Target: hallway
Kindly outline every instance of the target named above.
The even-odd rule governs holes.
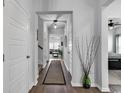
[[[4,18],[3,27],[3,79],[3,87],[4,93],[103,93],[110,92],[111,89],[115,91],[114,89],[116,86],[109,87],[109,80],[108,57],[108,31],[108,27],[117,22],[111,23],[115,21],[110,21],[109,17],[113,18],[114,15],[117,19],[121,19],[120,13],[121,0],[4,0],[3,13]],[[92,88],[89,89],[82,88],[85,84]],[[117,21],[119,26],[121,26],[120,21]],[[88,77],[85,81],[85,74]],[[119,87],[116,91],[120,90],[120,85]],[[117,35],[117,38],[121,37]],[[98,41],[98,44],[94,43]],[[116,47],[118,47],[115,43]],[[52,57],[52,61],[50,60]],[[110,11],[115,10],[117,11]]]
[[[63,72],[61,65],[61,61],[59,60],[54,60],[52,61],[51,62],[49,68],[44,79],[44,80],[43,84],[48,85],[65,85],[65,80]]]
[[[72,87],[71,84],[71,75],[67,70],[65,66],[63,61],[59,60],[52,60],[52,61],[47,64],[47,65],[42,71],[39,75],[38,82],[38,84],[32,88],[29,92],[30,93],[102,93],[96,88],[95,87],[87,90],[88,89],[84,89],[81,87]],[[63,76],[59,77],[59,75],[57,78],[62,78],[64,75],[64,77],[66,84],[62,85],[64,84],[59,85],[61,84],[54,84],[56,83],[52,84],[44,84],[44,80],[46,80],[46,75],[48,75],[49,71],[53,73],[49,74],[52,75],[49,77],[55,77],[56,79],[55,75],[56,77],[55,73],[56,75],[56,71],[54,71],[57,69],[56,66],[59,62],[60,63],[63,71],[62,72],[63,72]],[[51,67],[51,63],[54,62],[56,63],[52,64],[53,67],[52,68],[56,68],[55,69],[51,69]],[[58,72],[62,73],[61,72],[59,69],[59,71],[57,71]],[[55,82],[54,79],[53,81]],[[51,70],[53,71],[50,71]]]

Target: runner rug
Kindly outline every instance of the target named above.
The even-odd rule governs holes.
[[[61,63],[61,61],[59,60],[55,60],[51,61],[51,62],[46,75],[44,80],[43,84],[50,85],[65,85],[65,80],[62,68]]]

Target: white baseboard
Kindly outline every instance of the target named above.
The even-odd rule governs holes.
[[[37,85],[38,81],[36,82],[32,82],[29,86],[28,93],[32,88],[32,87]]]
[[[110,92],[110,90],[107,86],[107,88],[103,88],[98,85],[99,84],[93,83],[92,82],[91,87],[96,87],[102,92]],[[72,86],[75,87],[82,87],[82,83],[75,83],[71,82]]]
[[[47,67],[46,66],[46,64],[43,64],[43,68]]]
[[[37,85],[38,81],[39,80],[37,80],[39,76],[38,73],[35,79],[34,85]]]
[[[29,90],[33,88],[32,87],[34,86],[34,83],[32,82],[29,87]]]
[[[67,70],[68,72],[69,70],[68,66],[64,63]]]
[[[82,83],[75,83],[71,82],[71,85],[74,87],[81,87],[82,85]]]
[[[37,85],[38,81],[36,81],[34,85]]]
[[[71,82],[72,86],[75,87],[82,87],[82,83],[75,83]],[[97,84],[93,83],[92,82],[91,87],[96,87],[96,85]]]

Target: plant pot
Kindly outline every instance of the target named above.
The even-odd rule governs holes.
[[[83,88],[88,89],[92,86],[89,84],[83,84]]]
[[[88,89],[91,87],[91,81],[89,77],[90,76],[86,76],[86,74],[83,78],[83,88]]]

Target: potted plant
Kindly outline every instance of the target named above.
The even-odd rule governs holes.
[[[77,53],[80,61],[82,65],[83,73],[84,73],[82,77],[84,77],[82,79],[83,87],[87,89],[91,87],[91,80],[89,76],[89,74],[91,70],[91,68],[94,62],[95,58],[96,55],[98,50],[100,39],[98,36],[92,36],[90,40],[88,41],[86,36],[86,40],[84,41],[82,37],[82,42],[84,42],[86,43],[82,43],[82,45],[80,48],[80,43],[79,42],[75,42],[77,43],[76,46]]]

